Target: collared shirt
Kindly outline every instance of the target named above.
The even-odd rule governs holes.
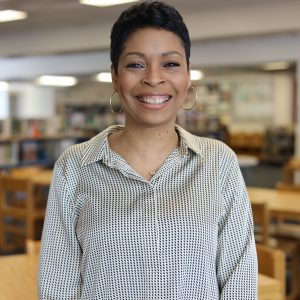
[[[180,139],[180,145],[169,156],[149,182],[130,167],[124,159],[110,149],[107,137],[113,131],[120,130],[120,126],[112,126],[86,142],[72,146],[63,153],[56,163],[49,196],[42,240],[42,247],[39,268],[39,299],[159,300],[257,300],[257,264],[252,219],[251,207],[236,156],[231,149],[221,142],[206,138],[195,136],[176,126]]]

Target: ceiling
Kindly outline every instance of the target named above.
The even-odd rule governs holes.
[[[79,52],[103,49],[108,49],[110,29],[118,16],[130,4],[107,7],[99,7],[83,5],[77,0],[0,0],[0,10],[11,9],[24,11],[28,13],[27,19],[12,22],[0,23],[0,57],[9,57],[59,53]],[[188,26],[192,40],[204,40],[252,35],[300,31],[300,20],[299,16],[300,6],[300,0],[166,0],[165,2],[175,6],[181,13]]]
[[[12,78],[29,78],[41,74],[45,71],[58,74],[71,73],[90,73],[101,66],[107,69],[109,65],[102,62],[108,61],[109,35],[111,27],[117,17],[129,4],[103,8],[79,4],[79,0],[0,0],[0,10],[11,9],[26,11],[28,15],[28,19],[12,22],[0,23],[0,81]],[[166,2],[176,7],[183,16],[188,26],[194,46],[199,43],[200,50],[192,52],[194,61],[200,61],[199,66],[209,62],[208,56],[214,62],[218,61],[220,57],[218,50],[224,56],[230,56],[230,51],[217,49],[222,46],[227,50],[229,42],[234,48],[234,39],[248,37],[247,43],[251,43],[251,38],[258,36],[262,37],[276,35],[288,34],[287,38],[300,40],[300,0],[167,0]],[[240,54],[246,58],[252,55],[259,56],[261,51],[247,53],[243,50]],[[279,59],[289,59],[279,53]],[[264,41],[258,40],[263,46]],[[26,70],[19,71],[25,66]],[[197,55],[202,55],[198,60]],[[214,43],[220,41],[219,45]],[[51,62],[52,58],[55,63]]]
[[[98,7],[83,5],[79,3],[79,0],[0,0],[0,10],[11,9],[26,11],[29,17],[26,19],[13,22],[0,23],[0,34],[11,35],[23,33],[24,34],[35,31],[59,29],[71,27],[87,26],[93,24],[112,24],[113,20],[119,15],[121,11],[130,5],[120,5],[102,8]],[[255,4],[281,2],[286,2],[283,0],[183,0],[170,0],[165,2],[175,6],[183,15],[197,11],[219,9],[223,7],[227,8],[238,5],[245,5],[250,3]]]

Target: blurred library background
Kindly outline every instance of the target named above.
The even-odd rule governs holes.
[[[192,81],[198,95],[198,103],[195,109],[188,111],[179,111],[177,123],[194,134],[222,140],[232,148],[236,153],[252,159],[253,164],[251,180],[246,184],[254,184],[259,186],[274,187],[281,179],[282,167],[295,156],[296,146],[296,110],[297,104],[295,80],[296,74],[296,67],[294,62],[285,62],[285,69],[265,70],[266,65],[245,66],[239,67],[218,67],[193,69],[194,74],[203,78]],[[2,118],[0,122],[0,170],[8,170],[13,167],[35,165],[51,166],[64,149],[70,145],[90,138],[108,126],[125,122],[122,113],[116,115],[111,112],[108,102],[112,92],[111,82],[97,82],[96,75],[76,75],[77,82],[74,86],[58,87],[41,86],[31,82],[9,82],[7,88],[1,90],[2,100]],[[119,100],[114,98],[115,111],[119,110]],[[266,171],[269,175],[261,176]],[[250,180],[249,175],[245,180]],[[252,157],[256,158],[256,164]]]
[[[260,299],[300,299],[300,95],[299,91],[300,81],[300,1],[296,0],[197,0],[170,0],[165,2],[175,6],[182,14],[188,26],[192,42],[191,57],[191,69],[192,83],[198,95],[198,105],[191,111],[182,111],[178,113],[177,123],[194,134],[220,140],[227,144],[236,152],[253,207],[253,212],[258,243],[267,248],[267,252],[274,259],[274,248],[285,255],[278,274],[274,260],[260,258]],[[0,5],[0,190],[1,197],[0,218],[0,254],[5,257],[30,251],[33,241],[40,238],[53,165],[61,153],[72,144],[88,140],[108,126],[124,123],[124,114],[112,114],[109,104],[112,88],[110,74],[109,41],[110,29],[116,18],[129,4],[102,7],[86,5],[76,0],[42,1],[1,0]],[[1,11],[12,10],[23,12],[19,21],[1,22]],[[10,193],[17,192],[17,198],[11,202],[16,207],[6,211],[5,189]],[[30,211],[26,202],[30,198],[29,203],[38,203],[36,212]],[[119,99],[113,99],[115,111],[119,109]],[[13,289],[8,289],[6,299],[12,298]],[[5,262],[0,257],[0,269],[5,270]],[[36,299],[24,294],[22,299]],[[17,180],[10,184],[9,179]],[[257,213],[262,208],[264,213]]]

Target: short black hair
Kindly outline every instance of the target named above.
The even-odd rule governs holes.
[[[141,3],[133,5],[121,13],[119,17],[112,27],[111,34],[110,59],[111,57],[112,66],[117,74],[118,63],[120,56],[125,46],[125,43],[132,34],[139,29],[149,27],[163,29],[171,32],[177,35],[180,39],[184,48],[188,67],[189,68],[190,49],[191,45],[188,29],[185,24],[182,17],[174,7],[159,1],[146,1]]]

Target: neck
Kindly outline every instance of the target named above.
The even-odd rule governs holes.
[[[141,175],[149,181],[169,155],[178,145],[178,136],[175,130],[175,126],[155,128],[131,128],[125,125],[124,129],[114,133],[109,136],[109,141],[111,149],[123,157],[131,167],[137,171]]]
[[[141,151],[145,155],[148,153],[160,153],[164,149],[175,148],[178,144],[178,136],[175,130],[175,126],[164,127],[156,128],[150,128],[134,129],[129,127],[125,125],[124,129],[120,136],[120,142],[129,150]]]

